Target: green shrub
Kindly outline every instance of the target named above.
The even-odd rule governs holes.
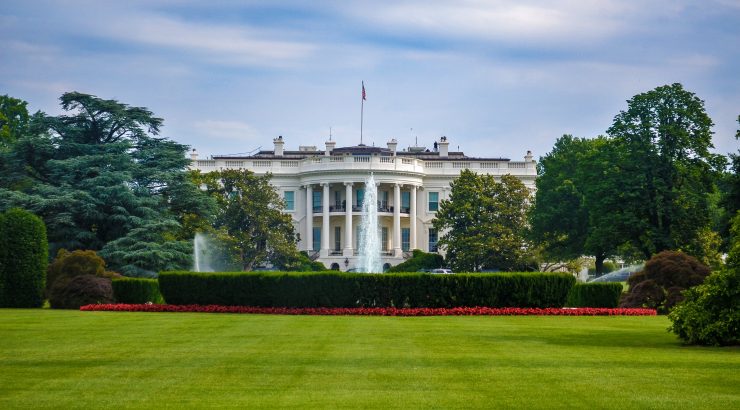
[[[329,271],[317,273],[261,272],[208,273],[186,272],[162,272],[159,276],[160,291],[168,304],[206,304],[285,307],[351,307],[355,306],[400,307],[443,307],[466,306],[519,307],[562,307],[575,280],[572,275],[561,273],[514,273],[441,275],[408,273],[374,274],[346,273]]]
[[[51,308],[70,309],[76,309],[83,305],[93,303],[109,303],[113,301],[111,278],[120,277],[118,273],[105,270],[105,261],[92,250],[76,250],[71,252],[61,249],[54,260],[49,266],[47,273],[48,277],[47,293]],[[85,279],[76,279],[84,276]]]
[[[159,291],[158,281],[156,279],[140,278],[135,278],[121,277],[112,280],[112,287],[115,300],[120,303],[140,304],[149,302],[154,303],[163,303],[163,298]]]
[[[44,302],[44,293],[46,274],[46,266],[48,262],[48,245],[45,225],[39,217],[27,211],[17,208],[6,211],[0,220],[2,224],[0,231],[0,246],[2,250],[0,266],[0,306],[9,307],[41,307]]]
[[[82,275],[105,276],[105,261],[92,250],[76,250],[71,252],[64,249],[60,249],[57,254],[56,258],[49,265],[47,271],[47,289],[51,289],[57,279],[61,277],[73,277]]]
[[[681,292],[688,288],[702,283],[709,274],[710,269],[695,258],[681,252],[671,251],[663,251],[653,256],[645,265],[644,270],[631,275],[628,280],[629,289],[620,302],[620,306],[625,308],[638,307],[656,308],[659,313],[666,313],[677,303],[683,299]]]
[[[703,284],[691,288],[684,293],[685,299],[674,307],[668,317],[673,322],[669,329],[689,344],[714,345],[740,345],[740,269],[727,269],[708,276]]]
[[[86,274],[72,277],[62,277],[57,279],[51,289],[50,306],[56,309],[79,309],[82,305],[101,303],[111,303],[114,301],[111,283],[111,279],[103,277]]]
[[[614,308],[618,306],[623,287],[621,282],[603,283],[576,283],[571,289],[568,295],[566,306],[571,307],[595,307]]]
[[[426,253],[418,249],[414,249],[411,258],[405,261],[400,264],[390,268],[388,271],[389,273],[398,272],[416,272],[422,270],[434,269],[443,267],[444,263],[444,260],[442,256],[436,253]]]

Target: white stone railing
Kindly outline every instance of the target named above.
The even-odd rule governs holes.
[[[394,171],[427,175],[453,176],[459,174],[462,169],[468,169],[472,171],[486,174],[501,175],[509,173],[520,176],[536,176],[536,162],[508,161],[478,161],[474,160],[462,161],[458,159],[442,160],[424,160],[400,157],[359,155],[353,156],[330,156],[318,155],[302,159],[238,159],[232,158],[201,160],[192,161],[191,168],[206,172],[231,168],[243,168],[250,169],[258,173],[270,172],[276,175],[284,174],[288,175],[309,172],[336,171],[340,170],[353,171],[375,170],[380,171]]]

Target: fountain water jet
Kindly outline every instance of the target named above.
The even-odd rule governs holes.
[[[202,233],[196,233],[193,243],[194,248],[193,251],[193,271],[198,272],[213,272],[214,270],[211,265],[212,263],[212,256],[208,237]]]
[[[378,215],[377,198],[378,200],[377,187],[372,172],[365,182],[365,190],[362,207],[362,216],[360,232],[359,251],[359,260],[358,271],[369,273],[382,273],[383,271],[380,255],[381,244],[380,243],[380,236],[378,221]]]

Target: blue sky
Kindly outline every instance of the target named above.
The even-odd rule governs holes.
[[[323,146],[331,129],[339,146],[359,144],[360,84],[364,79],[367,91],[364,128],[365,143],[381,145],[395,137],[401,147],[430,144],[442,135],[469,155],[520,159],[528,149],[538,157],[550,151],[556,138],[566,133],[585,138],[603,134],[631,96],[676,81],[703,99],[715,126],[714,144],[718,153],[734,152],[739,144],[734,138],[740,106],[740,1],[720,0],[692,1],[421,1],[179,1],[175,0],[83,1],[4,1],[0,11],[0,93],[28,100],[32,109],[59,114],[58,98],[63,92],[76,90],[148,108],[166,120],[163,135],[198,149],[201,155],[239,153],[272,148],[272,138],[283,134],[287,149],[296,149],[299,144]]]

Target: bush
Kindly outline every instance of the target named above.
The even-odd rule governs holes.
[[[0,220],[0,247],[2,251],[0,263],[0,307],[40,307],[44,304],[45,273],[48,260],[48,245],[45,225],[39,217],[27,211],[18,208],[8,210]]]
[[[112,303],[114,299],[111,283],[111,279],[87,274],[77,276],[58,278],[52,287],[49,301],[52,308],[63,309],[78,309],[82,306],[89,304],[104,303]]]
[[[694,258],[681,252],[671,251],[664,251],[653,256],[645,265],[644,270],[631,275],[628,280],[629,290],[621,300],[620,307],[645,307],[657,309],[659,313],[666,313],[677,303],[683,299],[681,292],[688,288],[702,283],[709,274],[711,269]]]
[[[118,303],[139,304],[150,302],[153,303],[163,303],[163,298],[159,291],[158,281],[156,279],[138,278],[134,278],[121,277],[112,280],[112,286],[114,298]]]
[[[381,274],[367,274],[332,272],[310,273],[262,272],[208,273],[186,272],[161,272],[159,278],[160,291],[167,303],[182,305],[186,304],[277,307],[349,307],[360,306],[383,307],[446,307],[469,306],[512,307],[562,307],[575,280],[572,275],[563,273],[516,273],[439,275],[407,273]]]
[[[73,277],[82,275],[105,276],[105,261],[92,250],[77,250],[70,252],[65,249],[60,249],[56,257],[48,267],[47,274],[47,289],[51,289],[57,279],[61,277]]]
[[[444,266],[444,260],[441,255],[434,253],[426,253],[418,249],[414,249],[411,258],[389,269],[387,273],[400,272],[416,272],[422,270],[426,270],[440,268]]]
[[[604,282],[600,283],[576,283],[571,289],[568,295],[566,306],[571,307],[595,307],[614,308],[618,306],[623,287],[621,283],[617,282]]]
[[[49,284],[46,289],[51,308],[76,309],[85,304],[94,303],[107,303],[113,300],[111,278],[120,277],[118,273],[105,270],[105,261],[92,250],[76,250],[72,252],[61,249],[54,261],[50,264],[47,272]]]
[[[669,329],[689,344],[713,345],[715,346],[740,344],[740,274],[738,269],[728,269],[711,274],[703,284],[692,288],[684,292],[685,299],[674,307],[668,317],[673,322]]]

